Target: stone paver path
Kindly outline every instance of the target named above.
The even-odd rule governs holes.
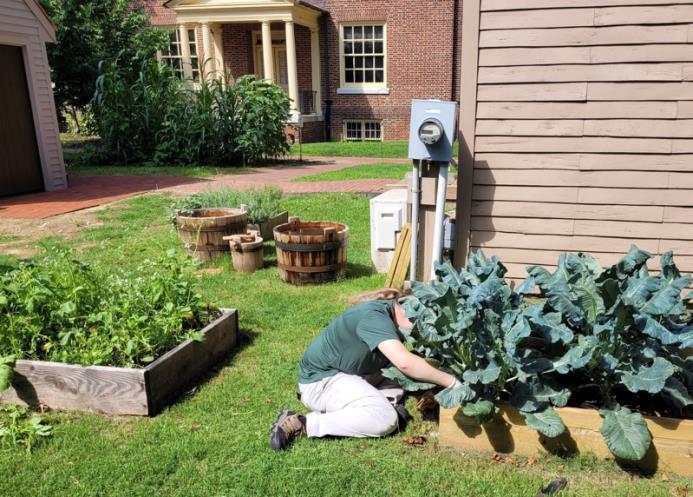
[[[271,185],[279,186],[288,194],[335,192],[377,193],[385,190],[394,180],[386,179],[310,182],[290,182],[297,177],[338,170],[356,165],[384,162],[409,162],[405,159],[390,159],[339,157],[334,158],[310,157],[301,164],[253,169],[235,175],[222,175],[209,178],[196,178],[173,176],[93,175],[73,175],[70,179],[71,186],[66,190],[55,192],[44,192],[4,198],[0,198],[0,217],[26,219],[40,219],[105,204],[128,197],[154,191],[169,191],[186,194],[226,187],[241,189]]]

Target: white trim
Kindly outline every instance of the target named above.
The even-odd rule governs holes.
[[[342,141],[369,141],[373,142],[384,141],[384,127],[381,120],[371,119],[344,119],[343,122],[342,137]],[[379,125],[380,131],[380,137],[377,139],[369,138],[365,138],[365,125],[368,123],[374,123]],[[347,138],[347,124],[354,123],[360,124],[361,130],[361,139],[351,139]]]
[[[387,88],[388,80],[388,41],[387,22],[383,21],[359,21],[357,22],[348,22],[340,23],[338,31],[339,39],[339,69],[340,87],[337,92],[339,94],[350,94],[339,90],[351,89],[362,90],[366,89],[370,90],[375,89],[387,91],[383,94],[389,94],[389,89]],[[383,82],[378,82],[346,83],[345,78],[344,27],[357,27],[359,26],[382,26],[383,30]],[[365,92],[354,92],[357,94],[370,94]]]
[[[321,112],[316,114],[303,114],[301,115],[301,119],[304,123],[307,122],[315,122],[324,121],[324,116]]]
[[[390,95],[390,88],[377,88],[345,87],[341,87],[336,90],[337,94],[344,95]]]

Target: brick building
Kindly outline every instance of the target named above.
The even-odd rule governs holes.
[[[171,28],[171,47],[160,56],[175,67],[181,76],[196,79],[219,76],[224,72],[233,78],[243,74],[252,74],[270,79],[285,89],[292,100],[292,120],[303,124],[303,141],[342,140],[400,140],[407,139],[410,103],[415,98],[459,99],[459,60],[461,37],[461,0],[414,1],[406,0],[139,0],[154,25]]]

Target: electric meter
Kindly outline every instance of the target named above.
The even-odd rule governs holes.
[[[409,144],[409,159],[444,162],[450,162],[452,155],[452,146],[457,134],[456,124],[457,110],[457,103],[437,100],[412,100]]]
[[[434,145],[440,141],[444,133],[443,126],[438,119],[433,118],[429,118],[424,120],[420,127],[418,132],[419,138],[425,145]]]

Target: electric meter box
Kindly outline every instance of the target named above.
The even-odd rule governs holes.
[[[409,143],[409,158],[416,160],[426,160],[442,162],[450,162],[452,158],[453,143],[457,134],[456,122],[457,116],[457,103],[438,100],[412,100]]]

